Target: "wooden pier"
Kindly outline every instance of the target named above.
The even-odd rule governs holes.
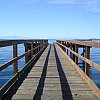
[[[93,47],[99,47],[100,44],[96,42],[94,46],[92,41],[82,41],[70,40],[72,41],[57,40],[57,42],[53,44],[48,44],[48,40],[31,40],[17,41],[19,40],[11,42],[9,45],[13,45],[13,50],[14,59],[1,66],[0,67],[0,71],[1,71],[13,63],[14,75],[4,86],[0,88],[0,99],[3,100],[100,100],[100,90],[95,84],[89,77],[89,67],[92,66],[98,70],[100,71],[100,66],[89,60],[90,52],[90,48]],[[25,45],[25,53],[17,57],[17,44],[21,44],[19,43],[24,43]],[[23,57],[25,56],[25,65],[19,72],[18,70],[18,66],[17,61]],[[84,68],[83,70],[80,69],[78,65],[78,58],[82,59],[85,63]],[[80,47],[85,48],[84,55],[85,56],[78,54],[78,48]],[[8,44],[4,44],[4,46],[8,46]],[[85,43],[85,44],[82,43],[86,42]],[[3,46],[2,44],[1,47]]]

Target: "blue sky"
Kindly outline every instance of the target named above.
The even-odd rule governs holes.
[[[0,0],[0,37],[15,36],[31,38],[48,38],[67,39],[71,39],[94,38],[100,38],[100,0]]]

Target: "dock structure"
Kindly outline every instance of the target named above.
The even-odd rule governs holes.
[[[14,47],[13,50],[14,59],[8,62],[0,67],[0,71],[1,71],[7,67],[8,65],[13,64],[14,71],[14,75],[4,86],[0,88],[0,99],[3,100],[100,100],[100,90],[95,84],[89,77],[89,67],[92,66],[98,70],[100,71],[100,66],[89,60],[90,52],[90,48],[95,46],[93,45],[92,46],[92,41],[80,41],[80,42],[75,40],[71,41],[66,40],[57,40],[57,42],[53,44],[48,44],[48,40],[36,40],[28,40],[26,41],[20,41],[19,43],[25,43],[25,53],[18,57],[17,56],[17,46]],[[19,71],[18,72],[17,62],[20,58],[24,57],[25,55],[25,66]],[[83,60],[84,60],[85,64],[83,70],[79,68],[78,64],[78,60],[79,58]],[[85,56],[78,54],[78,47],[82,47],[85,48],[84,55]],[[99,42],[97,46],[96,42],[95,45],[96,46],[99,47]],[[83,44],[84,42],[88,42],[87,44]],[[10,45],[14,45],[16,44],[12,44]],[[18,40],[17,43],[18,44]]]

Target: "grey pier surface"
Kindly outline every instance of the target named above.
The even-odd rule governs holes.
[[[12,100],[98,100],[98,99],[88,85],[82,78],[79,74],[73,67],[73,66],[70,62],[65,56],[59,48],[57,44],[53,44],[55,45],[48,45],[48,46],[43,53],[30,72],[21,85],[18,89],[16,93],[16,94],[13,95]]]

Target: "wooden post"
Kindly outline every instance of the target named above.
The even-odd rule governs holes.
[[[33,49],[33,41],[31,44],[31,49]],[[33,50],[31,53],[31,59],[33,56]]]
[[[24,44],[25,48],[25,52],[29,51],[28,50],[28,43],[26,43]],[[27,63],[29,59],[28,58],[28,53],[25,57],[25,63]]]
[[[90,59],[90,47],[86,46],[85,53],[85,57],[88,59]],[[88,77],[89,75],[89,64],[85,62],[85,72],[87,75]]]
[[[18,61],[16,61],[15,63],[14,61],[13,68],[13,72],[15,75],[18,71]],[[13,47],[13,58],[17,57],[17,44],[14,44]]]
[[[75,60],[75,56],[76,55],[72,54],[73,56],[72,60],[73,59],[74,62]],[[75,43],[73,46],[73,50],[75,53]]]
[[[67,55],[69,55],[69,52],[67,48]],[[68,48],[68,41],[66,45]]]
[[[41,44],[43,44],[43,40],[42,39]],[[43,46],[39,47],[42,49]]]
[[[40,45],[40,39],[38,42],[38,46],[41,46]],[[38,53],[40,49],[40,48],[41,47],[38,47]]]
[[[33,43],[33,48],[35,48],[35,40]],[[33,52],[33,55],[35,55],[35,49]]]
[[[35,47],[37,47],[37,41],[35,41]],[[35,49],[35,54],[37,54],[37,49]]]
[[[44,43],[42,39],[42,43],[40,44],[43,44]],[[44,46],[41,46],[41,50],[42,48]]]
[[[62,40],[62,45],[66,46],[65,45],[65,42],[63,41]],[[65,53],[66,51],[66,50],[63,46],[62,48]]]
[[[38,40],[37,42],[37,48],[38,46]],[[38,47],[37,49],[37,54],[38,52]]]
[[[78,53],[78,46],[79,45],[75,44],[75,52]],[[78,64],[78,58],[79,57],[75,56],[75,63]]]
[[[63,45],[66,46],[66,43],[65,40]],[[62,48],[64,49],[64,52],[66,52],[66,48]]]
[[[70,57],[72,60],[73,56],[72,58],[72,53],[70,51]],[[72,51],[72,43],[70,43],[70,48]]]
[[[63,46],[59,45],[61,49],[63,48],[61,47]],[[60,44],[63,44],[61,43],[63,42],[59,41]]]

